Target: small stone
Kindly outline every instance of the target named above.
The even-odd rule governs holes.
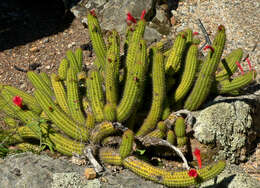
[[[170,19],[171,25],[175,25],[176,23],[176,19],[173,15]]]
[[[86,179],[88,179],[88,180],[96,178],[96,173],[94,169],[92,168],[86,168],[85,170],[85,174],[84,172]]]
[[[33,47],[29,49],[31,52],[38,52],[40,50],[36,47]]]
[[[48,65],[45,67],[47,70],[51,69],[51,67],[52,66]]]
[[[26,87],[26,84],[24,82],[22,85],[21,83],[20,89],[22,89]]]
[[[49,38],[44,38],[46,39],[43,39],[42,43],[48,43],[49,42]]]
[[[70,48],[76,45],[76,42],[70,42],[72,43],[68,44],[68,48]]]
[[[108,179],[104,177],[102,177],[101,176],[100,181],[106,183],[108,182]]]

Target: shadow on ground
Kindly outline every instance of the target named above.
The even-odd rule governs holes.
[[[0,51],[13,48],[13,47],[31,42],[40,38],[44,37],[60,32],[69,27],[74,18],[74,17],[70,12],[66,10],[63,0],[6,0],[4,1],[0,1]]]

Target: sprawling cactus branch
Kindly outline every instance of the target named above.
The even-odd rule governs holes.
[[[186,161],[180,151],[187,152],[186,146],[190,143],[186,130],[186,118],[171,112],[178,109],[195,110],[199,109],[209,96],[213,94],[239,94],[241,88],[247,85],[254,80],[256,73],[248,60],[250,68],[249,72],[233,77],[243,53],[241,49],[234,50],[221,60],[226,38],[224,25],[219,26],[212,46],[205,46],[208,54],[205,60],[198,59],[198,40],[195,33],[190,29],[186,29],[178,34],[172,47],[169,51],[162,53],[162,42],[160,42],[148,48],[143,38],[146,22],[144,18],[145,11],[141,14],[141,18],[138,22],[128,13],[127,21],[128,25],[124,46],[125,54],[120,54],[120,37],[115,30],[111,31],[108,39],[104,40],[98,20],[93,10],[88,15],[89,32],[96,56],[92,69],[87,72],[82,69],[83,63],[83,54],[81,49],[67,52],[66,58],[62,59],[57,73],[49,76],[45,73],[38,74],[31,71],[27,72],[28,78],[35,88],[33,96],[11,86],[0,84],[0,110],[6,115],[5,122],[11,129],[0,132],[0,141],[4,140],[6,144],[15,144],[23,150],[31,150],[38,146],[28,142],[28,138],[38,139],[44,144],[66,155],[83,154],[86,143],[101,148],[97,155],[102,162],[117,165],[122,165],[145,178],[169,186],[186,186],[198,184],[216,176],[225,168],[225,161],[220,161],[214,164],[201,168],[201,159],[198,155],[199,169],[189,169],[187,162],[185,162],[187,170],[180,172],[175,172],[153,166],[143,161],[138,158],[138,151],[145,151],[151,146],[155,147],[161,145],[168,148],[166,152],[158,147],[153,154],[177,156],[171,150],[178,147],[177,152]],[[117,124],[124,125],[118,129]]]

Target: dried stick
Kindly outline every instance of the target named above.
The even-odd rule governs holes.
[[[104,169],[103,168],[97,161],[94,156],[93,156],[91,147],[90,146],[86,146],[85,150],[84,148],[84,153],[85,155],[93,166],[95,170],[97,173],[101,173]]]

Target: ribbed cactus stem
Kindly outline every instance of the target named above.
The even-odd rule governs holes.
[[[179,137],[184,137],[186,134],[186,130],[185,119],[182,117],[177,117],[176,121],[175,122],[174,131],[176,136]]]
[[[183,52],[185,51],[186,41],[186,35],[188,35],[184,32],[180,32],[177,36],[173,46],[170,52],[170,54],[166,62],[165,67],[166,74],[170,75],[174,75],[175,74],[179,71],[181,67],[181,63],[183,56]]]
[[[214,75],[215,73],[223,51],[226,39],[225,29],[224,26],[219,26],[218,30],[213,42],[213,46],[208,48],[210,48],[210,49],[207,56],[205,61],[202,65],[202,67],[199,73],[198,77],[192,90],[186,101],[185,100],[184,108],[190,110],[194,110],[198,109],[207,98],[210,92],[212,84],[214,80]]]
[[[50,97],[43,92],[37,89],[34,93],[36,99],[46,114],[56,126],[62,130],[65,133],[75,139],[86,141],[88,140],[89,134],[87,129],[74,121],[68,116],[57,106],[55,104]]]
[[[67,87],[67,99],[68,105],[70,112],[71,117],[72,117],[75,122],[78,122],[83,125],[85,122],[85,117],[81,108],[82,107],[81,100],[79,92],[79,86],[78,82],[77,75],[75,68],[71,67],[68,69],[67,78],[67,83],[66,81]]]
[[[117,108],[117,120],[120,122],[127,120],[131,115],[134,109],[139,102],[140,98],[142,95],[143,90],[144,86],[145,75],[147,70],[147,66],[145,56],[146,58],[146,45],[145,43],[142,39],[140,44],[139,42],[138,48],[139,50],[137,54],[137,57],[135,65],[131,68],[127,70],[127,77],[124,90],[123,92],[123,96]],[[141,44],[141,48],[140,50],[140,46]]]
[[[197,68],[198,67],[198,63],[197,59],[198,49],[197,45],[191,45],[188,50],[186,59],[185,60],[184,70],[182,76],[181,75],[181,80],[178,86],[173,95],[173,103],[176,103],[183,99],[189,91],[192,86],[194,82],[195,77]]]
[[[105,70],[105,60],[107,49],[106,50],[106,45],[103,38],[102,33],[99,22],[95,14],[91,14],[91,13],[87,15],[88,24],[89,34],[92,42],[93,48],[96,54],[100,67],[97,68],[102,68],[100,69]]]
[[[129,130],[125,131],[122,137],[122,141],[120,145],[119,152],[120,155],[122,159],[123,159],[130,155],[131,154],[134,140],[134,132],[132,130],[128,129]]]
[[[158,51],[159,50],[155,47],[154,46],[153,51],[152,79],[153,85],[153,94],[152,105],[148,115],[144,121],[144,122],[137,133],[136,132],[136,136],[144,136],[155,128],[157,122],[161,116],[162,115],[164,98],[165,98],[165,94],[166,90],[165,85],[164,66],[163,57],[162,53]]]
[[[67,114],[71,114],[70,113],[67,101],[67,97],[65,89],[63,85],[62,81],[59,76],[53,73],[51,76],[51,80],[53,89],[55,94],[56,100],[59,105],[63,111]]]
[[[88,72],[87,87],[87,94],[89,101],[90,101],[93,113],[97,122],[102,122],[104,119],[103,109],[104,107],[104,96],[102,86],[102,78],[99,72],[98,71],[93,69]]]
[[[99,157],[102,162],[114,165],[122,165],[122,158],[120,156],[118,151],[112,148],[104,147],[99,150]]]
[[[166,186],[173,187],[184,187],[201,184],[203,182],[215,177],[222,172],[226,165],[224,161],[219,161],[216,163],[197,170],[198,174],[198,179],[193,177],[188,176],[188,171],[182,171],[178,172],[172,171],[167,171],[164,169],[160,169],[140,160],[133,156],[130,156],[123,160],[123,165],[131,170],[135,173],[145,178],[164,185]]]
[[[58,70],[58,74],[61,80],[66,80],[67,76],[67,71],[70,65],[68,60],[64,58],[64,59],[61,60]]]
[[[95,127],[92,131],[90,140],[95,144],[99,144],[104,138],[113,134],[116,133],[117,130],[116,130],[111,122],[103,122],[99,124],[95,126]]]

